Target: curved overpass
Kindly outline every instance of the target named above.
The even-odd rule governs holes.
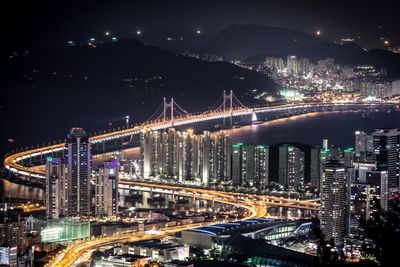
[[[157,234],[150,234],[143,231],[141,232],[134,232],[122,233],[112,236],[95,238],[71,245],[64,250],[58,253],[46,266],[73,266],[77,264],[81,257],[83,257],[85,253],[89,253],[102,247],[124,243],[156,238],[163,238],[174,233],[192,228],[214,224],[215,222],[210,223],[197,223],[181,226],[170,227],[163,229]],[[130,185],[151,187],[154,188],[160,188],[168,190],[177,190],[176,195],[189,196],[194,196],[201,199],[232,205],[247,210],[249,214],[244,219],[250,219],[256,217],[261,217],[265,216],[267,211],[263,203],[254,200],[244,199],[223,192],[208,190],[176,186],[160,185],[135,182],[131,182]]]
[[[100,143],[131,136],[139,133],[144,129],[159,130],[177,126],[187,125],[200,122],[210,121],[223,118],[234,117],[246,115],[251,115],[254,111],[255,113],[294,112],[306,113],[330,110],[335,110],[358,109],[385,106],[397,106],[398,102],[348,102],[344,103],[322,102],[312,102],[308,103],[285,104],[272,106],[260,106],[252,108],[237,108],[224,112],[220,110],[212,111],[205,113],[198,113],[180,117],[177,117],[170,121],[159,120],[146,122],[131,128],[119,130],[113,132],[96,135],[89,138],[92,144]],[[13,174],[37,178],[45,178],[45,172],[38,170],[33,170],[28,167],[23,165],[23,160],[45,155],[65,149],[65,143],[61,143],[34,149],[28,150],[11,155],[5,158],[4,163],[5,168],[9,170]]]
[[[279,197],[255,195],[239,193],[224,192],[207,189],[178,186],[174,185],[156,184],[152,184],[140,182],[131,182],[124,182],[125,189],[131,188],[131,186],[144,188],[161,189],[166,191],[160,191],[167,193],[190,197],[227,204],[247,210],[247,215],[243,220],[259,217],[263,217],[267,215],[267,207],[270,205],[287,205],[294,208],[306,208],[310,210],[318,210],[319,204],[307,201],[288,199]],[[154,235],[143,232],[134,232],[122,233],[112,236],[95,238],[71,245],[56,255],[46,266],[74,266],[84,257],[85,253],[90,253],[102,247],[124,243],[138,241],[155,238],[162,238],[180,231],[186,230],[192,228],[214,224],[215,222],[210,223],[197,223],[181,226],[170,227],[163,229],[158,233]]]

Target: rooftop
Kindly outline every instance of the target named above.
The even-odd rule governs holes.
[[[283,221],[274,221],[270,219],[250,219],[246,220],[234,222],[230,222],[208,226],[201,227],[187,230],[184,231],[191,232],[195,232],[207,234],[212,235],[229,235],[238,233],[242,234],[260,230],[265,228],[279,226],[279,225],[296,224],[295,222]]]

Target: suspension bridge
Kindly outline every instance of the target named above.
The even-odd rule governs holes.
[[[221,120],[224,126],[228,119],[230,127],[233,123],[233,118],[238,117],[249,117],[251,121],[256,121],[258,116],[262,114],[267,115],[276,114],[281,117],[287,117],[294,115],[315,112],[342,110],[357,110],[369,108],[377,108],[383,106],[397,107],[398,102],[345,102],[341,103],[329,102],[304,102],[261,105],[248,107],[239,100],[232,91],[228,92],[224,91],[220,98],[204,112],[190,113],[179,105],[174,98],[169,101],[165,98],[148,120],[142,123],[108,131],[97,132],[89,138],[92,145],[103,144],[115,140],[121,140],[121,146],[128,144],[144,129],[159,130],[180,126],[185,126],[197,123],[211,121]],[[10,174],[37,182],[45,178],[45,171],[39,168],[32,168],[25,163],[37,158],[43,158],[49,155],[55,155],[65,150],[65,143],[61,142],[54,142],[35,148],[27,148],[14,151],[4,159],[4,165]]]

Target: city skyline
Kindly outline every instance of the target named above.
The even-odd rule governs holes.
[[[12,3],[4,9],[3,23],[5,40],[1,50],[3,77],[0,81],[0,114],[3,124],[0,136],[0,265],[15,267],[56,266],[102,267],[107,266],[139,267],[266,266],[394,266],[398,260],[396,244],[400,241],[400,43],[395,4],[387,0],[372,5],[363,1],[332,2],[283,0],[279,1],[211,1],[151,0],[147,1],[76,1]]]

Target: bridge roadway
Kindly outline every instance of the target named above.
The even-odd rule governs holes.
[[[216,201],[215,197],[219,197],[217,202],[225,203],[227,204],[236,203],[237,199],[250,203],[257,203],[256,210],[262,208],[262,210],[258,212],[258,216],[267,214],[266,208],[276,206],[308,210],[319,211],[319,204],[313,201],[292,199],[274,196],[239,193],[211,190],[211,189],[162,184],[144,182],[120,180],[120,189],[131,189],[143,191],[148,191],[154,193],[177,195],[188,197],[204,199],[205,200]]]
[[[255,108],[236,108],[224,112],[220,110],[212,111],[201,113],[190,114],[186,116],[176,117],[172,120],[165,121],[161,120],[145,122],[139,125],[126,129],[118,130],[110,133],[106,133],[91,137],[90,142],[94,144],[127,137],[138,134],[144,129],[160,130],[176,126],[188,125],[195,123],[209,121],[223,118],[234,117],[253,114],[253,112],[258,113],[281,112],[301,112],[305,113],[330,110],[358,109],[385,106],[397,106],[399,102],[347,102],[343,103],[325,102],[311,102],[309,103],[301,103],[254,107]],[[11,173],[21,176],[43,179],[45,178],[45,172],[41,170],[35,170],[23,165],[23,160],[46,155],[66,149],[64,143],[56,144],[28,150],[11,155],[5,158],[4,165]]]

